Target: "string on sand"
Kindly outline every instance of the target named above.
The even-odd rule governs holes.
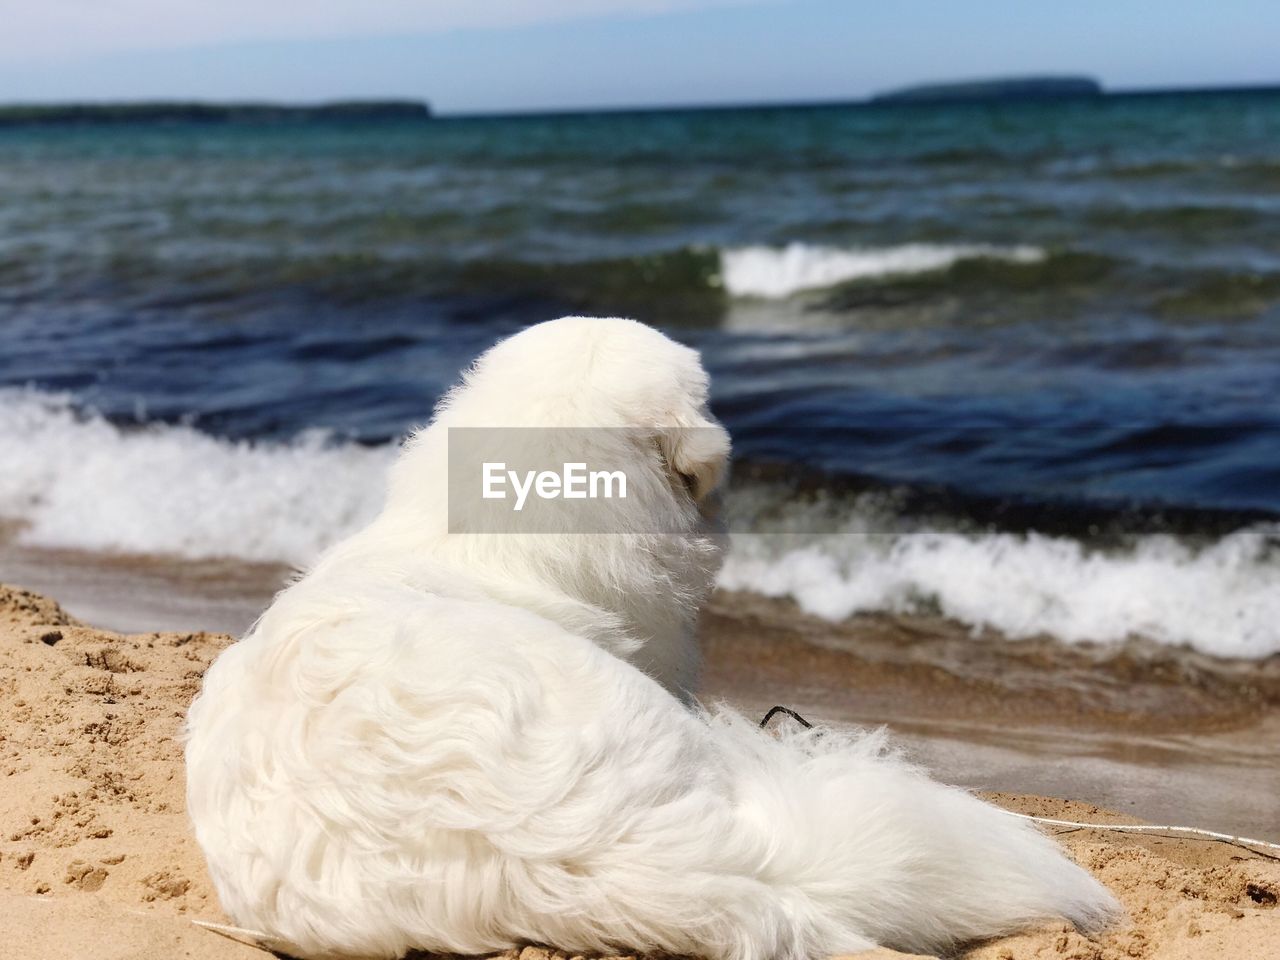
[[[1173,833],[1186,834],[1214,841],[1232,844],[1260,856],[1276,859],[1280,858],[1256,848],[1263,848],[1280,852],[1280,844],[1262,840],[1186,826],[1172,825],[1135,825],[1090,823],[1034,816],[1000,808],[1005,813],[1011,816],[1047,825],[1084,829],[1147,834]],[[782,714],[809,728],[815,726],[797,712],[785,706],[775,705],[765,715],[760,722],[760,728],[766,728],[775,715]]]
[[[1262,840],[1186,826],[1141,824],[1137,825],[1089,823],[1042,817],[1004,810],[1009,815],[1047,825],[1061,826],[1079,829],[1102,830],[1120,832],[1155,834],[1164,833],[1180,833],[1231,844],[1261,855],[1280,859],[1280,858],[1253,848],[1261,847],[1280,852],[1280,844]]]
[[[806,728],[812,728],[813,724],[808,721],[793,709],[779,705],[771,707],[759,723],[760,728],[766,728],[775,715],[782,714],[796,721]]]

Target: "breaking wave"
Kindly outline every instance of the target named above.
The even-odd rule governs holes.
[[[289,443],[237,442],[213,437],[186,426],[154,424],[128,429],[76,409],[68,397],[29,390],[0,391],[0,519],[18,524],[17,539],[25,545],[120,553],[172,555],[190,559],[229,557],[253,562],[307,563],[329,544],[366,523],[380,507],[385,472],[395,454],[395,446],[369,447],[332,441],[321,432],[310,432]]]
[[[1161,533],[1136,537],[1125,547],[1093,548],[1073,539],[1036,534],[928,532],[890,536],[829,535],[801,545],[786,546],[759,535],[737,535],[720,579],[723,587],[792,599],[805,612],[834,621],[867,612],[937,613],[978,630],[991,629],[1015,640],[1047,635],[1068,643],[1118,643],[1135,636],[1220,657],[1259,659],[1280,653],[1280,525],[1244,529],[1199,546]]]
[[[1223,534],[1190,538],[1161,533],[1136,534],[1120,545],[1092,546],[1068,536],[940,529],[933,521],[900,527],[921,532],[884,533],[883,504],[840,496],[822,505],[786,501],[784,511],[825,511],[817,534],[734,534],[721,586],[791,599],[811,614],[837,621],[863,612],[937,612],[976,629],[990,628],[1012,638],[1049,635],[1065,642],[1119,642],[1132,635],[1225,657],[1264,658],[1280,651],[1280,525],[1261,523]],[[234,442],[178,424],[121,425],[77,408],[68,396],[26,389],[0,391],[0,520],[16,527],[15,538],[26,546],[306,565],[324,548],[369,521],[381,505],[385,472],[396,455],[397,445],[363,446],[311,431],[290,442]],[[762,495],[757,487],[731,489],[729,508]]]
[[[853,281],[940,271],[966,260],[985,259],[1024,264],[1039,263],[1047,257],[1045,251],[1035,246],[997,246],[985,244],[940,245],[917,243],[878,248],[846,249],[793,243],[784,247],[752,246],[726,250],[721,253],[722,282],[730,296],[781,299],[802,291],[827,288]]]

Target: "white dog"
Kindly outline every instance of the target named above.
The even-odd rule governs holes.
[[[282,592],[247,636],[220,655],[189,714],[188,806],[222,903],[237,924],[263,931],[297,957],[397,957],[411,949],[478,955],[532,942],[579,952],[633,950],[727,960],[802,960],[884,946],[932,952],[1059,915],[1092,929],[1114,915],[1111,895],[1033,827],[923,773],[885,748],[881,736],[822,731],[769,734],[726,709],[709,715],[692,704],[695,611],[711,586],[719,554],[702,513],[728,456],[728,438],[706,411],[707,380],[696,353],[631,320],[568,318],[530,328],[486,352],[408,445],[392,473],[386,507],[371,526],[327,552],[306,576]],[[600,535],[477,533],[448,529],[448,434],[452,427],[627,428],[574,433],[625,465],[633,490],[609,506],[613,532]],[[564,458],[601,460],[565,439]]]

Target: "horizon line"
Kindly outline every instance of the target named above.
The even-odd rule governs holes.
[[[857,97],[839,97],[787,100],[717,101],[683,104],[648,104],[582,107],[540,107],[521,109],[442,111],[433,113],[433,119],[462,119],[540,117],[607,114],[743,111],[779,109],[816,109],[842,107],[872,107],[878,109],[891,109],[901,107],[970,106],[976,104],[1011,104],[1079,100],[1085,101],[1112,98],[1135,98],[1201,94],[1257,94],[1280,93],[1280,80],[1262,83],[1107,88],[1093,95],[1053,95],[1042,97],[1002,97],[919,101],[877,101],[884,91]]]
[[[340,96],[313,99],[283,100],[244,98],[143,97],[123,99],[16,100],[0,103],[0,111],[30,109],[102,108],[146,105],[174,106],[259,107],[304,109],[338,105],[360,106],[393,103],[424,105],[431,110],[430,120],[530,118],[565,116],[698,112],[761,111],[775,109],[816,109],[846,107],[871,107],[879,109],[904,107],[971,106],[977,104],[1021,104],[1057,101],[1136,98],[1204,94],[1257,94],[1280,93],[1280,80],[1260,83],[1102,88],[1097,94],[1055,95],[1040,97],[976,97],[963,99],[880,102],[875,98],[902,87],[858,97],[700,102],[681,104],[651,104],[478,109],[480,110],[438,111],[427,97],[398,95],[358,97]],[[992,78],[998,81],[1022,79],[1013,76]]]

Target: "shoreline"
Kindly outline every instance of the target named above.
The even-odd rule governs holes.
[[[1267,838],[1280,838],[1280,796],[1273,787],[1280,764],[1280,656],[1263,661],[1225,661],[1155,644],[1072,646],[1049,639],[1013,642],[995,635],[977,635],[943,618],[864,615],[837,624],[805,614],[789,602],[722,590],[715,593],[700,618],[699,637],[705,659],[699,696],[706,703],[724,700],[754,717],[781,703],[816,721],[889,727],[894,740],[942,780],[976,790],[1068,797],[1131,813],[1144,819]],[[0,549],[0,583],[16,583],[57,599],[79,620],[126,632],[244,633],[292,573],[283,566],[217,561],[198,563],[5,546]]]

